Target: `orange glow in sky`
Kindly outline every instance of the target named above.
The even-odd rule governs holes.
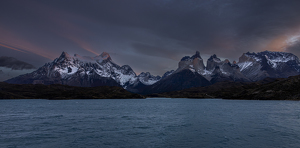
[[[21,52],[25,53],[27,53],[23,51],[16,48],[5,45],[0,43],[0,46],[10,49]]]
[[[74,39],[74,41],[73,39],[74,43],[78,44],[80,47],[96,55],[99,55],[99,53],[95,52],[97,51],[92,50],[88,43],[87,43],[83,41]]]
[[[56,57],[52,52],[51,54],[51,50],[44,49],[24,39],[24,37],[20,36],[21,35],[14,33],[16,32],[11,31],[11,29],[7,27],[0,26],[0,46],[20,52],[26,53],[29,52],[43,57],[48,59],[52,60]]]

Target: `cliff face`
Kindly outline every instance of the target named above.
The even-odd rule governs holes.
[[[180,90],[193,87],[207,86],[211,84],[206,78],[199,74],[195,72],[193,72],[187,69],[186,69],[179,72],[173,74],[158,82],[153,85],[147,86],[147,89],[142,94],[160,93],[164,92],[168,92],[178,90]]]
[[[200,55],[200,52],[197,51],[196,54],[191,57],[187,56],[183,57],[179,63],[178,65],[178,69],[174,72],[180,72],[182,70],[187,69],[191,69],[198,72],[203,72],[205,70],[205,66],[204,65],[203,60]]]

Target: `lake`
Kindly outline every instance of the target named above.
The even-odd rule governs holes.
[[[296,101],[261,101],[209,99],[180,99],[151,98],[147,99],[130,99],[126,100],[118,99],[110,100],[106,99],[100,100],[0,100],[0,147],[19,148],[29,147],[36,148],[73,147],[71,148],[92,147],[110,148],[121,147],[160,147],[164,148],[185,147],[192,147],[197,148],[201,147],[232,148],[247,148],[262,147],[266,148],[283,147],[289,148],[294,147],[300,147],[300,102]]]

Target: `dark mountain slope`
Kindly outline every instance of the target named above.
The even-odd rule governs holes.
[[[193,87],[207,86],[211,84],[208,80],[201,75],[196,72],[193,72],[187,69],[186,69],[179,72],[175,73],[156,83],[153,85],[149,86],[144,90],[148,90],[143,93],[144,94],[159,93],[163,92],[167,92],[176,90],[180,90],[188,88]]]

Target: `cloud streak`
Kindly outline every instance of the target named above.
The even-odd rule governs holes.
[[[48,51],[43,49],[44,48],[39,47],[36,45],[27,41],[12,31],[7,27],[0,26],[0,46],[20,52],[25,53],[30,52],[40,56],[44,57],[48,59],[53,59],[54,57],[54,55],[49,52],[49,49]]]
[[[0,46],[10,49],[21,52],[25,53],[27,53],[23,51],[16,48],[12,47],[2,44],[1,43],[0,41]]]
[[[12,57],[1,56],[3,57],[0,57],[0,67],[11,68],[12,70],[16,70],[31,69],[36,69],[36,67],[32,65],[22,61],[16,59]]]

